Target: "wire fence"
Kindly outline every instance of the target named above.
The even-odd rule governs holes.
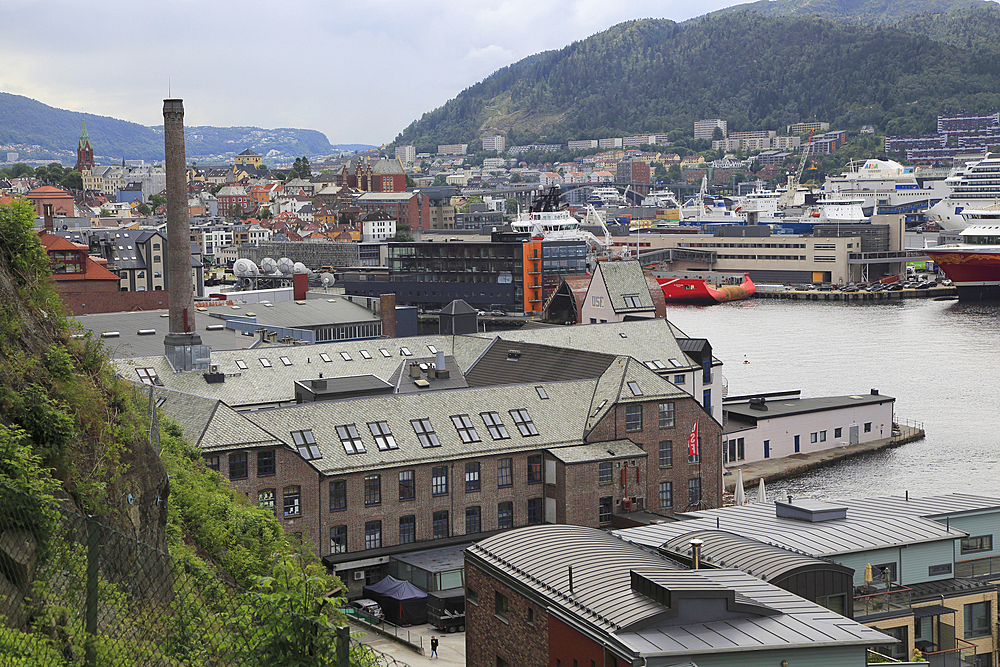
[[[296,611],[294,597],[284,605],[228,583],[196,561],[183,561],[70,510],[0,484],[0,665],[7,667],[132,667],[271,666],[402,667],[406,665],[353,639],[338,613],[306,616]]]

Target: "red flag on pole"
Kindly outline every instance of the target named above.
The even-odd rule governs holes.
[[[689,456],[694,457],[698,457],[698,421],[697,418],[689,437],[688,445],[689,447]]]

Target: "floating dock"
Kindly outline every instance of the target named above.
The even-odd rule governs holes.
[[[759,286],[753,298],[817,301],[883,301],[900,299],[958,297],[957,287],[952,286],[940,286],[924,289],[906,289],[895,291],[866,292],[866,291],[851,292],[812,290],[763,291]]]

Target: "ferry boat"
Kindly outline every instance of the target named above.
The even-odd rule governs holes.
[[[968,225],[960,234],[960,243],[946,244],[924,249],[925,253],[940,267],[957,288],[960,300],[979,300],[1000,298],[1000,205],[986,209],[964,209],[961,214]]]
[[[528,211],[520,213],[511,224],[512,230],[517,233],[527,233],[536,238],[543,238],[547,240],[584,240],[590,253],[605,253],[609,251],[611,244],[610,232],[600,215],[591,208],[585,221],[601,226],[605,233],[605,239],[601,240],[592,233],[582,228],[582,223],[565,207],[560,204],[558,188],[553,187],[541,195],[533,202]]]
[[[642,201],[641,205],[644,207],[652,207],[661,209],[668,208],[673,208],[680,209],[681,207],[673,192],[668,189],[651,191]]]
[[[868,216],[883,213],[903,213],[924,210],[941,200],[947,192],[943,180],[925,180],[922,187],[915,168],[903,165],[893,160],[867,159],[869,160],[848,162],[847,169],[843,174],[828,177],[823,187],[825,193],[835,195],[846,195],[861,199],[864,212]]]
[[[624,207],[629,206],[628,200],[614,187],[594,187],[588,198],[587,203],[597,208],[618,207]]]
[[[755,294],[756,288],[748,273],[744,274],[742,282],[738,284],[730,284],[724,283],[712,285],[704,274],[696,275],[682,273],[658,275],[654,273],[655,278],[660,286],[667,303],[699,304],[706,305],[746,299]]]
[[[966,208],[981,210],[1000,205],[1000,153],[987,153],[983,159],[967,163],[959,168],[945,180],[945,184],[951,188],[950,192],[936,204],[927,210],[926,214],[929,221],[937,222],[944,230],[962,230],[970,224],[963,213]]]

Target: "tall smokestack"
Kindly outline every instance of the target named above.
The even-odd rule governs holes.
[[[165,353],[176,371],[207,370],[210,362],[209,351],[195,331],[195,313],[191,272],[190,233],[187,204],[186,165],[183,118],[184,114],[182,99],[165,99],[163,104],[167,205],[167,231],[169,302],[169,331],[165,338]]]

